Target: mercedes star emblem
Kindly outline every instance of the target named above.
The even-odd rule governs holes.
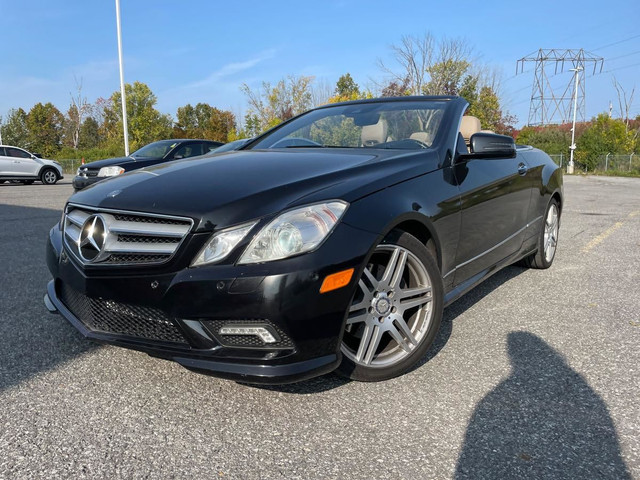
[[[90,215],[85,221],[82,228],[78,243],[78,250],[79,254],[84,261],[91,262],[97,260],[103,249],[106,241],[107,233],[104,220],[100,215]]]

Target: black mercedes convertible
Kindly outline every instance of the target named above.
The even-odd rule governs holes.
[[[402,97],[339,103],[316,108],[278,126],[235,151],[202,158],[175,161],[130,172],[103,181],[70,197],[59,223],[52,228],[47,243],[47,264],[53,276],[44,299],[48,308],[69,320],[84,336],[96,341],[135,349],[176,362],[192,370],[246,382],[281,383],[297,381],[333,371],[359,381],[381,381],[404,373],[424,357],[439,329],[444,307],[502,268],[516,262],[535,268],[549,268],[554,258],[563,203],[562,172],[541,150],[515,144],[512,138],[483,131],[477,118],[464,116],[468,103],[460,97]]]

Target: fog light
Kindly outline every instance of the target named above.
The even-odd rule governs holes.
[[[218,334],[225,335],[257,336],[265,343],[276,343],[277,341],[273,334],[263,327],[248,327],[221,327]]]

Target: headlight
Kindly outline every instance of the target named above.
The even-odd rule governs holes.
[[[337,200],[329,202],[303,207],[282,214],[263,228],[250,244],[238,262],[244,264],[266,262],[285,258],[314,250],[326,239],[342,216],[349,205],[345,202]]]
[[[223,260],[251,230],[257,222],[251,222],[253,223],[245,224],[215,233],[200,252],[192,264],[192,266],[197,266],[217,262]]]
[[[125,171],[123,167],[117,166],[110,166],[108,167],[104,167],[100,169],[97,176],[100,177],[105,177],[116,176],[121,174]]]

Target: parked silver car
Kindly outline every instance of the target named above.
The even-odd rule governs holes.
[[[7,180],[15,181],[26,184],[31,184],[37,180],[47,185],[53,185],[59,180],[63,178],[63,171],[61,165],[55,161],[41,158],[19,147],[0,145],[0,184]]]

